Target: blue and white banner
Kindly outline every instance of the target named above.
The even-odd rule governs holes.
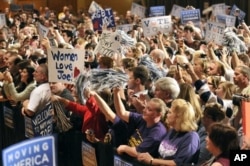
[[[115,21],[113,16],[113,12],[111,8],[107,8],[109,9],[102,10],[98,10],[92,14],[91,18],[93,23],[93,26],[95,31],[98,30],[100,31],[104,25],[108,28],[116,27],[115,26]]]
[[[114,156],[114,166],[133,166],[133,164],[126,161],[120,158],[119,156],[115,155]]]
[[[50,103],[48,106],[34,115],[32,118],[25,116],[25,136],[29,138],[41,136],[52,135],[53,131],[53,111],[52,106]]]
[[[55,138],[52,136],[46,136],[44,137],[39,137],[25,141],[22,142],[11,146],[3,150],[2,156],[3,160],[3,166],[57,166],[56,159],[55,142]]]
[[[164,16],[165,14],[165,6],[151,6],[149,10],[149,16],[151,17]]]
[[[195,23],[199,23],[201,18],[200,13],[200,9],[194,9],[190,10],[185,10],[181,11],[181,20],[182,24],[185,24],[189,22],[193,22],[195,25]]]

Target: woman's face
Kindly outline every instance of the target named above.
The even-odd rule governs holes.
[[[206,148],[209,152],[213,154],[213,152],[217,151],[218,148],[217,148],[209,137],[208,135],[206,138]]]
[[[163,101],[167,99],[169,98],[166,96],[168,96],[166,91],[161,90],[160,88],[156,86],[155,89],[154,93],[154,97],[162,99]]]
[[[219,84],[218,88],[215,90],[217,96],[223,99],[224,97],[224,93],[226,92],[224,92],[222,84]]]
[[[21,69],[21,82],[27,83],[28,77],[29,77],[28,74],[27,69],[23,69],[22,71]]]
[[[143,119],[146,121],[150,121],[156,117],[158,113],[157,113],[156,109],[156,105],[153,101],[149,101],[143,111]]]
[[[202,66],[202,60],[197,58],[198,59],[194,59],[194,63],[193,68],[196,74],[197,73],[204,73],[204,70]]]
[[[171,126],[174,126],[175,125],[177,116],[175,112],[174,113],[175,106],[172,105],[167,114],[166,123]]]

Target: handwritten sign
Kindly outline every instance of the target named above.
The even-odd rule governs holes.
[[[112,57],[115,53],[120,53],[123,51],[123,47],[126,47],[133,46],[135,43],[136,42],[123,31],[117,30],[115,32],[107,31],[103,31],[103,32],[100,38],[99,42],[96,47],[94,51],[95,54],[100,53],[106,56]]]
[[[124,24],[122,25],[118,25],[117,24],[116,29],[121,30],[127,33],[128,31],[133,30],[133,24]]]
[[[226,7],[225,3],[218,3],[220,4],[216,4],[212,5],[212,11],[214,16],[218,15],[219,14],[227,14],[225,13]]]
[[[91,14],[92,14],[99,10],[103,10],[103,8],[98,4],[94,1],[92,1],[89,8],[88,12]]]
[[[55,145],[55,141],[53,136],[47,136],[43,137],[39,137],[25,141],[22,142],[11,146],[3,150],[3,155],[2,153],[3,159],[3,166],[25,166],[29,165],[36,166],[56,166],[56,158]]]
[[[200,9],[195,9],[191,10],[185,10],[181,11],[181,20],[182,24],[185,24],[191,21],[191,22],[196,23],[200,22],[200,17],[201,19],[200,13]]]
[[[40,37],[43,38],[47,37],[47,35],[49,31],[49,29],[41,24],[40,22],[38,25],[38,32]]]
[[[94,13],[93,13],[91,17],[93,24],[94,31],[95,30],[102,30],[103,25],[106,25],[108,29],[109,28],[115,27],[115,21],[113,16],[113,12],[111,8],[107,8],[109,9],[102,10],[98,10]]]
[[[6,19],[5,14],[0,14],[0,28],[3,28],[1,27],[6,26]]]
[[[217,16],[216,14],[216,21],[220,23],[226,24],[226,26],[230,27],[234,27],[235,26],[236,18],[235,16],[227,15],[223,14],[222,16],[222,14],[218,14]]]
[[[139,16],[141,18],[145,18],[146,7],[145,9],[145,7],[133,2],[132,1],[131,10],[131,14],[133,14]]]
[[[52,49],[48,51],[48,65],[50,70],[49,71],[49,82],[56,82],[73,83],[75,79],[79,74],[83,72],[84,67],[84,63],[85,51],[80,49],[64,49],[52,48]]]
[[[180,18],[181,16],[181,11],[185,10],[185,8],[177,5],[175,4],[174,4],[170,13],[170,15]]]
[[[29,138],[40,136],[51,135],[53,132],[53,123],[52,106],[50,103],[48,106],[41,111],[40,111],[32,117],[31,118],[26,116],[25,117],[25,136]]]
[[[208,20],[206,27],[205,41],[209,42],[214,41],[214,43],[219,44],[217,45],[222,45],[223,41],[224,31],[226,27],[226,25],[224,24],[213,22],[209,22]]]
[[[14,127],[14,117],[13,119],[14,114],[13,109],[12,109],[8,107],[4,106],[3,110],[4,112],[4,122],[5,126],[6,126],[13,129]]]
[[[164,16],[160,17],[155,17],[142,19],[142,26],[144,34],[144,36],[148,37],[148,36],[150,37],[154,35],[157,35],[158,32],[167,33],[172,31],[172,25],[171,16]]]
[[[88,166],[97,166],[97,162],[96,157],[95,148],[94,148],[89,144],[83,141],[82,144],[82,164]]]

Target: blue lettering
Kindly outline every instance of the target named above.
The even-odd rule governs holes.
[[[55,60],[60,61],[58,60],[63,61],[68,61],[66,60],[73,61],[77,61],[78,59],[78,55],[74,53],[65,53],[65,54],[60,52],[60,50],[58,50],[57,53],[54,53],[52,50],[51,53],[54,61]]]
[[[71,75],[69,74],[65,74],[63,70],[58,70],[58,73],[57,78],[61,80],[64,80],[71,81]]]

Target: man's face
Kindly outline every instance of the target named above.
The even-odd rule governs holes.
[[[235,85],[239,85],[243,83],[246,77],[247,76],[244,76],[241,72],[239,68],[236,68],[234,72],[234,77],[233,78]]]
[[[55,82],[51,82],[53,83],[50,83],[51,92],[54,94],[58,95],[62,92],[63,88],[62,87],[64,86],[63,83]]]
[[[35,79],[37,83],[42,83],[43,82],[45,78],[45,75],[42,71],[42,69],[39,65],[34,72],[33,74],[34,78]]]
[[[135,87],[135,79],[133,74],[134,73],[130,71],[128,74],[129,78],[128,79],[128,89],[134,89]]]

